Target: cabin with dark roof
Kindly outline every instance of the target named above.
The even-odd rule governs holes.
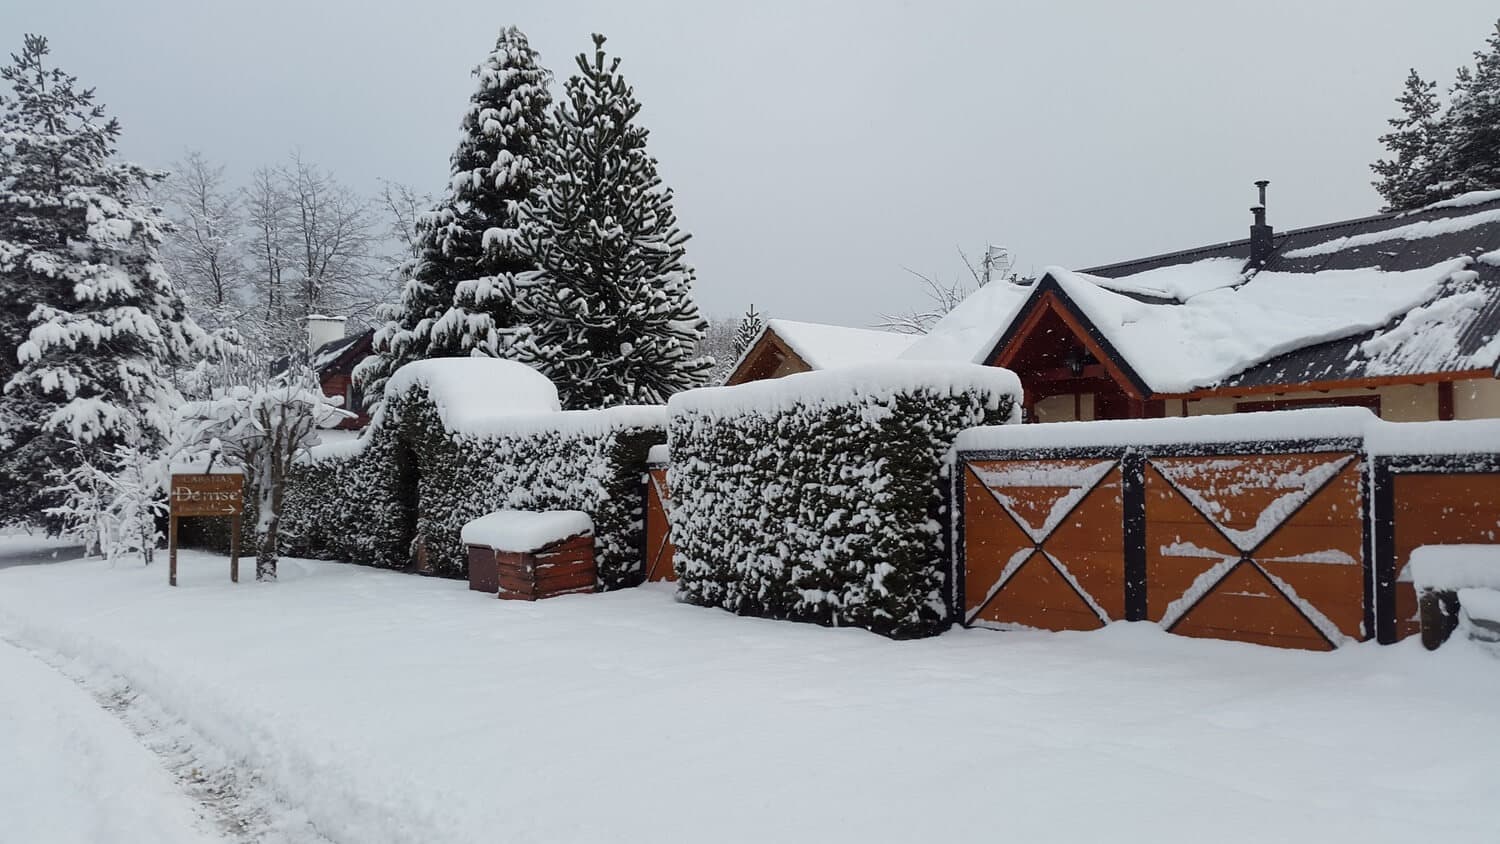
[[[357,415],[353,418],[347,418],[340,421],[336,427],[343,429],[361,429],[369,424],[370,418],[362,395],[353,382],[352,373],[355,366],[371,354],[374,330],[367,330],[357,334],[344,336],[321,345],[312,352],[310,362],[319,379],[324,394],[330,396],[340,396],[344,398],[343,408]]]
[[[1500,191],[1468,194],[1411,212],[1384,214],[1277,233],[1266,220],[1265,183],[1258,183],[1261,203],[1253,207],[1249,238],[1075,271],[1052,266],[1033,284],[996,281],[978,290],[897,356],[902,359],[957,360],[1006,367],[1018,373],[1025,391],[1025,416],[1030,422],[1182,416],[1324,406],[1362,406],[1393,422],[1500,417]]]
[[[342,419],[334,427],[347,430],[363,429],[371,421],[362,395],[353,382],[352,374],[355,367],[372,353],[374,330],[368,330],[355,334],[345,334],[345,318],[320,315],[312,315],[303,320],[308,340],[307,362],[316,374],[324,395],[343,398],[342,407],[356,414],[353,418]],[[291,361],[284,356],[273,363],[271,369],[273,375],[284,371]]]

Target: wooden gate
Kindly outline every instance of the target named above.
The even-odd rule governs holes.
[[[1121,496],[1119,459],[969,461],[964,468],[964,540],[966,571],[963,606],[963,622],[971,625],[1069,630],[1097,629],[1110,620],[1124,617]]]
[[[1323,650],[1371,635],[1361,459],[1349,442],[1085,449],[961,455],[962,516],[957,565],[963,623],[1006,628],[1094,629],[1111,620],[1151,620],[1178,634]]]
[[[1374,458],[1373,486],[1376,569],[1384,589],[1378,592],[1382,603],[1380,641],[1391,642],[1419,632],[1416,597],[1408,567],[1413,549],[1424,545],[1469,543],[1500,544],[1500,454],[1466,454],[1462,455],[1408,455]]]
[[[1365,589],[1360,463],[1355,453],[1333,453],[1174,457],[1149,457],[1145,471],[1146,569],[1147,618],[1178,634],[1310,649],[1331,649],[1347,639],[1364,639]]]
[[[666,507],[669,500],[667,482],[667,469],[665,465],[654,464],[648,468],[646,483],[646,528],[645,569],[647,582],[677,580],[673,562],[675,549],[670,538],[670,526],[667,518]]]

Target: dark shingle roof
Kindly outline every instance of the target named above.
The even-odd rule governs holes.
[[[1500,329],[1500,261],[1473,261],[1468,272],[1447,281],[1427,305],[1447,311],[1419,331],[1399,331],[1403,315],[1377,330],[1301,348],[1256,365],[1224,381],[1220,386],[1268,386],[1377,377],[1465,372],[1500,366],[1496,361],[1476,359],[1476,353],[1495,349]],[[1500,192],[1473,195],[1412,212],[1376,215],[1275,234],[1275,250],[1262,269],[1269,271],[1308,274],[1308,284],[1318,284],[1318,271],[1365,268],[1399,271],[1428,268],[1448,260],[1500,252]],[[1249,238],[1082,270],[1085,274],[1106,278],[1120,278],[1159,268],[1191,263],[1214,257],[1249,258]]]

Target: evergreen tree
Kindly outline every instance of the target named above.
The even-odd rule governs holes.
[[[107,470],[117,445],[150,448],[163,442],[178,395],[171,380],[172,369],[213,351],[213,340],[194,323],[158,260],[158,248],[169,225],[156,208],[141,204],[136,197],[164,175],[114,159],[119,123],[106,118],[91,89],[78,90],[74,76],[46,67],[47,41],[27,34],[23,48],[0,73],[14,93],[0,97],[0,374],[5,381],[0,412],[0,521],[30,520],[51,501],[49,476],[79,466],[84,455]]]
[[[537,171],[536,159],[551,100],[547,88],[549,73],[537,65],[537,55],[519,30],[511,26],[500,33],[493,52],[473,71],[479,82],[461,122],[461,138],[452,158],[447,195],[419,221],[418,256],[407,266],[399,303],[385,311],[386,322],[375,333],[375,356],[366,361],[357,373],[366,393],[379,401],[386,378],[404,363],[423,358],[472,355],[505,356],[517,321],[512,302],[516,275],[535,268],[519,246],[517,208],[535,189]]]
[[[694,272],[682,261],[688,235],[677,230],[671,191],[662,185],[655,160],[646,152],[647,130],[635,123],[641,105],[618,72],[619,58],[606,60],[603,35],[594,35],[595,54],[577,56],[578,72],[569,79],[546,136],[541,191],[523,209],[523,242],[540,271],[519,293],[516,307],[530,323],[531,335],[517,347],[517,357],[553,379],[565,408],[592,408],[628,403],[660,403],[676,392],[703,384],[713,361],[695,354],[706,325],[689,295]]]
[[[1500,21],[1482,49],[1475,53],[1475,67],[1459,67],[1445,109],[1434,94],[1435,84],[1425,81],[1413,70],[1408,76],[1404,92],[1396,101],[1402,106],[1402,115],[1389,121],[1392,131],[1379,138],[1392,155],[1371,165],[1379,179],[1374,183],[1390,210],[1409,210],[1471,191],[1500,189]]]
[[[1388,210],[1403,210],[1421,206],[1431,201],[1426,188],[1434,176],[1436,143],[1438,138],[1440,104],[1435,92],[1436,83],[1423,80],[1413,68],[1407,78],[1403,94],[1396,100],[1402,108],[1402,116],[1388,120],[1392,130],[1378,139],[1391,154],[1392,158],[1379,160],[1370,167],[1381,178],[1373,184],[1386,201]]]
[[[742,357],[760,335],[764,324],[761,315],[757,312],[752,304],[737,326],[733,339],[733,347],[736,358]]]
[[[1441,181],[1437,186],[1441,198],[1471,191],[1500,189],[1500,23],[1498,21],[1483,50],[1475,52],[1475,68],[1461,72],[1444,119],[1444,128],[1439,155],[1442,165]]]

